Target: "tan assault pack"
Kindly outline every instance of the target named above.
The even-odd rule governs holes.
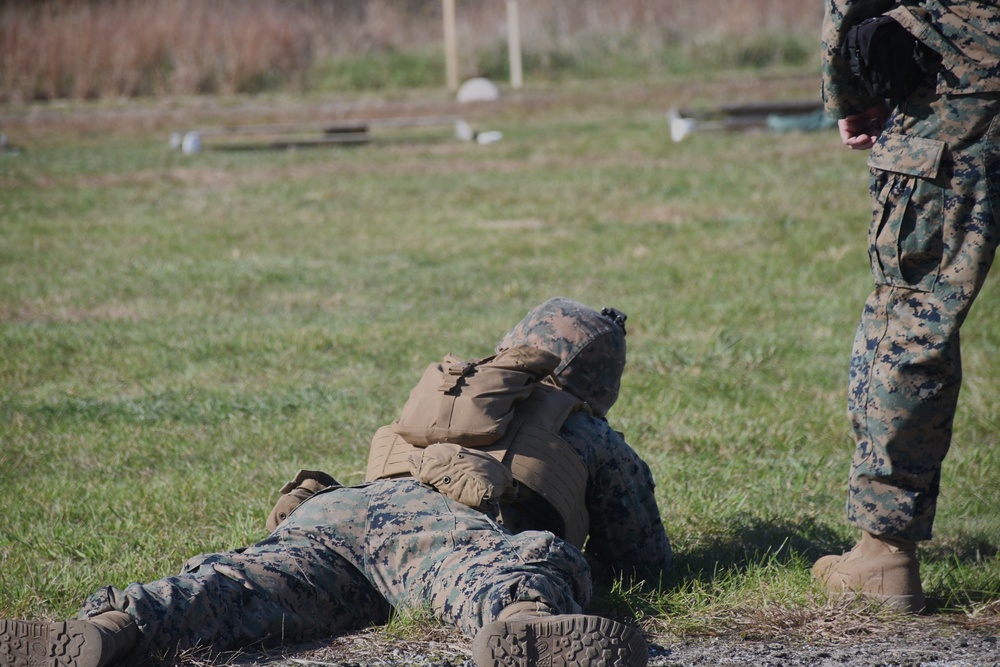
[[[494,356],[467,361],[448,355],[443,362],[429,365],[404,406],[401,417],[392,424],[392,430],[410,443],[419,446],[448,442],[467,447],[479,447],[490,444],[502,437],[513,416],[514,403],[529,397],[535,383],[552,374],[561,361],[556,354],[523,346],[505,350]]]
[[[588,409],[585,403],[545,380],[559,364],[559,356],[529,347],[514,347],[491,357],[466,362],[450,356],[442,363],[430,364],[410,396],[399,419],[377,431],[371,444],[367,480],[412,475],[458,501],[477,508],[493,500],[511,502],[515,490],[508,487],[510,478],[546,499],[563,519],[563,537],[580,548],[587,536],[589,519],[584,500],[589,471],[574,450],[557,433],[572,412]],[[490,459],[503,465],[501,469],[489,463]]]

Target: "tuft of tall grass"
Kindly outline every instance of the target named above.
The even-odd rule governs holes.
[[[253,93],[270,87],[297,83],[312,61],[313,37],[308,15],[281,3],[265,0],[200,2],[196,0],[88,2],[84,0],[59,0],[41,3],[9,3],[0,8],[0,101],[133,96],[162,94]]]

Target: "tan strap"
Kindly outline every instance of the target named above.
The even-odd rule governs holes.
[[[514,438],[514,444],[507,452],[503,461],[510,466],[514,478],[546,499],[558,512],[565,524],[565,539],[578,547],[582,547],[589,531],[589,514],[586,508],[586,490],[589,472],[579,455],[567,443],[554,441],[547,430],[526,423]]]
[[[387,425],[378,429],[372,440],[366,476],[366,481],[410,475],[408,456],[420,449],[408,443],[400,436],[395,433],[391,425]]]

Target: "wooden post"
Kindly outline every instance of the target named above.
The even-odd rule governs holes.
[[[447,89],[452,92],[457,91],[459,86],[458,81],[458,67],[455,7],[455,0],[442,0],[443,4],[444,39]]]
[[[511,87],[516,90],[520,89],[523,84],[520,36],[519,23],[519,7],[518,0],[507,0],[508,45],[511,83]]]

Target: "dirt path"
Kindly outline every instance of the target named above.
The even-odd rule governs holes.
[[[651,667],[689,667],[713,665],[732,667],[807,665],[817,667],[847,666],[854,667],[887,666],[908,667],[994,667],[1000,664],[1000,644],[996,633],[964,630],[959,632],[937,633],[915,636],[902,632],[892,636],[818,643],[800,643],[775,640],[764,642],[750,642],[732,639],[687,640],[663,647],[654,647],[650,662]]]
[[[652,109],[664,112],[669,108],[777,99],[811,100],[820,97],[815,77],[762,78],[747,74],[705,81],[655,82],[593,82],[553,87],[536,86],[529,90],[505,93],[497,103],[460,104],[444,91],[405,91],[386,98],[374,95],[308,97],[294,96],[191,97],[85,102],[60,102],[15,106],[0,106],[0,127],[12,143],[28,148],[44,144],[94,140],[106,136],[159,136],[166,144],[171,132],[206,126],[362,121],[412,116],[457,115],[473,120],[510,113],[577,113],[582,109],[602,106],[613,107],[617,113]]]
[[[859,634],[810,638],[794,630],[786,636],[747,639],[734,634],[725,636],[684,638],[651,637],[649,667],[784,667],[788,666],[837,667],[1000,667],[1000,625],[992,624],[981,626],[958,625],[933,617],[907,622],[866,626]],[[434,629],[427,638],[391,638],[382,630],[375,629],[321,643],[267,653],[239,655],[230,660],[242,667],[474,667],[467,640],[456,634]]]

